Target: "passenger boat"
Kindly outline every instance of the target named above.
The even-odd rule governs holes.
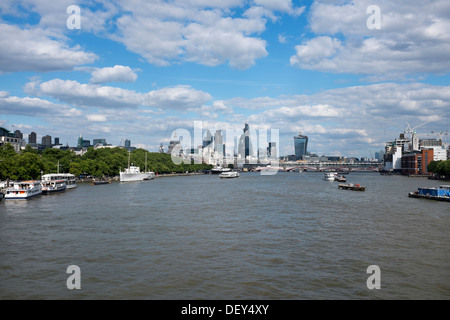
[[[324,175],[323,180],[328,181],[334,181],[336,176],[336,173],[332,172],[328,172],[324,173]]]
[[[66,182],[66,189],[73,189],[77,187],[76,179],[75,175],[67,173],[56,173],[52,174],[47,174],[42,176],[42,181],[45,182],[61,180],[65,180]]]
[[[130,164],[130,154],[129,152],[128,167],[124,171],[120,171],[120,181],[123,182],[139,181],[150,180],[155,178],[155,173],[150,171],[148,173],[146,168],[145,172],[141,172],[139,167],[131,165]],[[146,155],[146,160],[145,162],[147,167],[147,153]]]
[[[52,180],[48,181],[42,181],[41,183],[42,193],[45,194],[50,194],[67,191],[66,190],[67,188],[65,180]]]
[[[418,191],[409,193],[409,197],[427,199],[431,200],[446,201],[450,201],[450,185],[440,185],[442,186],[434,187],[428,187],[418,188]]]
[[[229,171],[231,172],[224,172],[219,174],[219,177],[222,178],[236,178],[240,176],[239,172],[233,171]]]
[[[361,191],[365,191],[366,187],[362,186],[358,184],[355,185],[350,183],[351,184],[339,184],[338,187],[340,189],[346,190]]]
[[[211,171],[212,174],[219,174],[231,172],[231,169],[229,168],[225,168],[221,166],[217,166],[211,169]]]
[[[12,186],[5,189],[5,200],[27,200],[34,197],[42,195],[42,190],[41,186],[40,181],[23,181],[21,182],[14,182]]]

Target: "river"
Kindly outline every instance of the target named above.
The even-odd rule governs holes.
[[[376,173],[349,173],[347,181],[367,186],[365,193],[338,189],[337,182],[323,181],[321,173],[279,173],[270,177],[251,172],[234,179],[220,179],[216,174],[159,178],[149,181],[92,186],[81,182],[76,189],[55,195],[45,195],[29,201],[1,201],[0,206],[0,299],[239,299],[301,300],[306,299],[450,299],[450,203],[409,198],[407,193],[423,186],[433,186],[443,183],[422,178],[410,178],[402,176],[383,176]],[[81,290],[69,290],[67,267],[73,265],[79,266]],[[380,289],[368,289],[367,281],[371,274],[366,269],[374,264],[379,267]]]

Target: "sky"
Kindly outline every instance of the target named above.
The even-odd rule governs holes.
[[[450,112],[450,2],[446,0],[426,1],[404,1],[372,0],[368,1],[220,0],[117,0],[113,1],[77,0],[2,0],[0,7],[0,126],[12,131],[20,130],[26,139],[31,131],[37,132],[38,141],[45,135],[59,137],[61,143],[75,146],[80,135],[86,140],[105,139],[109,144],[118,145],[128,138],[133,146],[156,152],[162,142],[165,149],[176,131],[193,130],[194,122],[201,122],[203,129],[242,132],[246,122],[257,134],[278,129],[280,155],[294,154],[293,137],[301,132],[309,137],[308,150],[319,155],[358,157],[371,157],[410,125],[422,138],[441,138],[449,143]]]

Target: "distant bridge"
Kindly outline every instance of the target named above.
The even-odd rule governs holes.
[[[280,163],[275,167],[277,167],[279,171],[304,171],[321,172],[326,171],[351,172],[379,172],[381,168],[379,164],[371,162],[361,162],[353,164],[345,163],[316,162],[314,163],[304,163],[300,164],[296,163]],[[258,170],[264,169],[265,165],[259,165],[253,164],[251,165],[244,165],[250,170]],[[272,166],[274,170],[275,166]]]

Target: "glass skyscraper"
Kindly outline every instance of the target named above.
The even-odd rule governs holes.
[[[301,134],[301,132],[296,136],[295,135],[294,140],[295,158],[297,160],[303,160],[305,155],[306,157],[307,151],[308,137],[304,135]]]

